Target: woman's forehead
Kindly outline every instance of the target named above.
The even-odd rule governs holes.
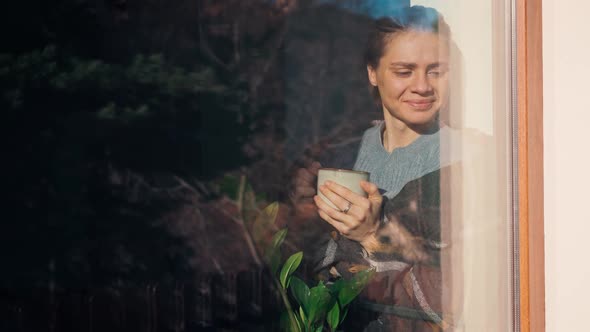
[[[390,62],[410,63],[433,62],[445,62],[449,55],[449,39],[433,32],[410,30],[409,31],[399,32],[392,35],[387,42],[381,59]]]

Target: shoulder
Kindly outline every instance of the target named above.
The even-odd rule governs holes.
[[[363,142],[367,141],[371,139],[378,139],[383,125],[383,120],[376,120],[371,122],[372,126],[366,129],[363,134],[363,139],[362,137]]]
[[[380,143],[380,134],[382,125],[382,121],[373,121],[373,125],[364,131],[361,141],[359,151],[359,158],[362,155],[369,154],[375,151],[377,147]]]

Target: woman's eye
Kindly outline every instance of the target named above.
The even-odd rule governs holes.
[[[438,71],[431,71],[427,73],[429,74],[428,75],[436,77],[440,76],[441,73]]]
[[[397,71],[394,73],[398,76],[403,77],[407,77],[411,75],[413,73],[410,71]]]

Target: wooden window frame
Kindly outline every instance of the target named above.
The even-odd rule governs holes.
[[[520,310],[520,330],[524,332],[545,332],[544,248],[543,161],[543,96],[542,33],[542,0],[516,0],[517,80],[518,179],[519,196],[518,201],[519,244]]]

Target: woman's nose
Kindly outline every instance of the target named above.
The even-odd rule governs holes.
[[[432,92],[433,91],[433,87],[431,83],[428,78],[427,74],[422,74],[424,75],[418,75],[414,76],[414,79],[412,83],[412,88],[413,92],[420,94],[427,94]]]

